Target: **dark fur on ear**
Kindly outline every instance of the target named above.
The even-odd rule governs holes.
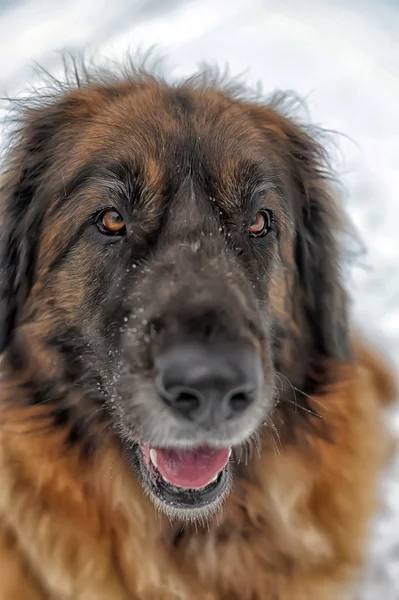
[[[14,166],[10,165],[9,171],[3,176],[5,180],[1,190],[1,210],[2,232],[0,239],[0,351],[4,351],[8,346],[11,340],[18,313],[31,288],[33,281],[41,222],[40,209],[33,203],[45,166],[44,153],[45,140],[38,134],[26,140],[13,158]]]
[[[10,343],[19,312],[33,285],[42,219],[44,217],[47,179],[46,175],[53,160],[55,147],[64,123],[76,114],[77,102],[73,94],[59,99],[59,95],[63,90],[60,86],[51,97],[34,97],[26,100],[26,107],[21,111],[17,105],[13,121],[18,125],[11,138],[12,147],[7,158],[0,191],[0,217],[2,224],[2,233],[0,237],[0,353],[4,351]]]
[[[340,263],[341,259],[337,237],[344,225],[341,219],[334,192],[335,178],[330,168],[325,146],[317,140],[324,133],[320,129],[300,126],[286,114],[287,97],[281,93],[272,98],[267,108],[257,106],[251,110],[258,125],[262,127],[279,154],[289,182],[287,193],[291,198],[295,232],[294,252],[295,284],[290,292],[289,310],[295,326],[292,342],[295,346],[290,353],[293,364],[287,367],[290,380],[308,395],[322,390],[331,380],[329,368],[333,361],[347,362],[350,358],[350,350],[347,314],[347,296],[341,284]]]
[[[329,165],[325,144],[318,143],[318,135],[322,134],[321,130],[314,129],[309,131],[290,120],[282,116],[281,126],[286,138],[285,143],[290,173],[292,180],[293,205],[295,217],[295,262],[299,288],[302,292],[302,305],[301,310],[310,339],[310,347],[306,348],[309,359],[309,370],[306,381],[302,384],[311,393],[317,383],[329,383],[329,365],[334,361],[347,362],[350,358],[347,310],[347,296],[341,284],[341,259],[338,243],[338,235],[343,225],[334,192],[334,177]]]
[[[314,137],[291,121],[284,120],[284,127],[287,138],[290,168],[290,174],[293,180],[293,196],[296,238],[295,247],[295,261],[300,285],[303,292],[303,305],[306,320],[312,335],[312,345],[317,356],[323,359],[335,359],[346,361],[349,356],[348,325],[347,318],[347,298],[341,283],[341,260],[337,237],[342,224],[333,189],[333,178],[324,146],[320,145]]]

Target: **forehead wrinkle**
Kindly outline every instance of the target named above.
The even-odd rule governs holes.
[[[212,186],[216,193],[215,201],[220,201],[225,209],[234,211],[240,209],[244,211],[250,207],[257,199],[262,197],[271,198],[281,197],[278,187],[274,181],[268,177],[268,171],[262,172],[262,166],[258,164],[251,165],[237,162],[234,166],[226,169],[221,168],[220,177],[218,177],[216,171],[213,177],[214,181]]]
[[[51,216],[69,206],[72,201],[79,199],[83,199],[88,200],[90,196],[97,194],[97,205],[99,205],[99,200],[102,200],[101,193],[108,196],[110,201],[124,201],[129,207],[133,202],[138,205],[145,195],[150,198],[153,194],[150,186],[153,181],[147,182],[145,177],[140,177],[136,169],[127,167],[121,163],[115,167],[120,173],[115,172],[114,167],[109,167],[86,165],[73,177],[67,183],[63,182],[63,193],[61,197],[53,203],[47,214]]]
[[[119,196],[127,195],[127,191],[122,181],[117,178],[113,173],[104,168],[89,163],[85,165],[76,173],[66,181],[61,172],[59,185],[61,193],[57,200],[53,201],[48,210],[48,216],[50,217],[57,213],[74,200],[81,194],[86,192],[95,185],[99,185]]]

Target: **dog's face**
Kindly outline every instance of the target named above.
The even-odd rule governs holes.
[[[3,192],[2,319],[1,341],[11,369],[25,372],[32,403],[47,404],[54,426],[64,426],[70,443],[98,445],[113,432],[147,492],[161,509],[181,517],[194,518],[216,508],[229,489],[232,452],[269,424],[271,410],[290,402],[285,389],[276,384],[276,377],[307,393],[315,391],[316,380],[325,384],[328,361],[345,357],[347,344],[344,296],[339,286],[333,201],[326,188],[321,149],[304,131],[272,109],[230,98],[228,94],[189,87],[171,88],[150,79],[86,87],[27,111],[10,161]]]

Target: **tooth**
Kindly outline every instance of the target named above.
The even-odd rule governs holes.
[[[157,466],[157,453],[155,449],[150,449],[150,457],[151,461],[156,468]]]
[[[230,447],[229,452],[228,458],[229,456],[229,459],[232,453],[232,449]]]

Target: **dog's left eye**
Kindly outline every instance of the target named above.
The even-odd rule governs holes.
[[[253,221],[249,227],[249,235],[256,238],[263,237],[268,234],[272,227],[272,215],[271,211],[265,209],[257,212]]]
[[[108,235],[122,235],[125,233],[126,229],[125,221],[119,213],[119,212],[114,209],[105,209],[99,216],[97,220],[97,226],[101,233]]]

